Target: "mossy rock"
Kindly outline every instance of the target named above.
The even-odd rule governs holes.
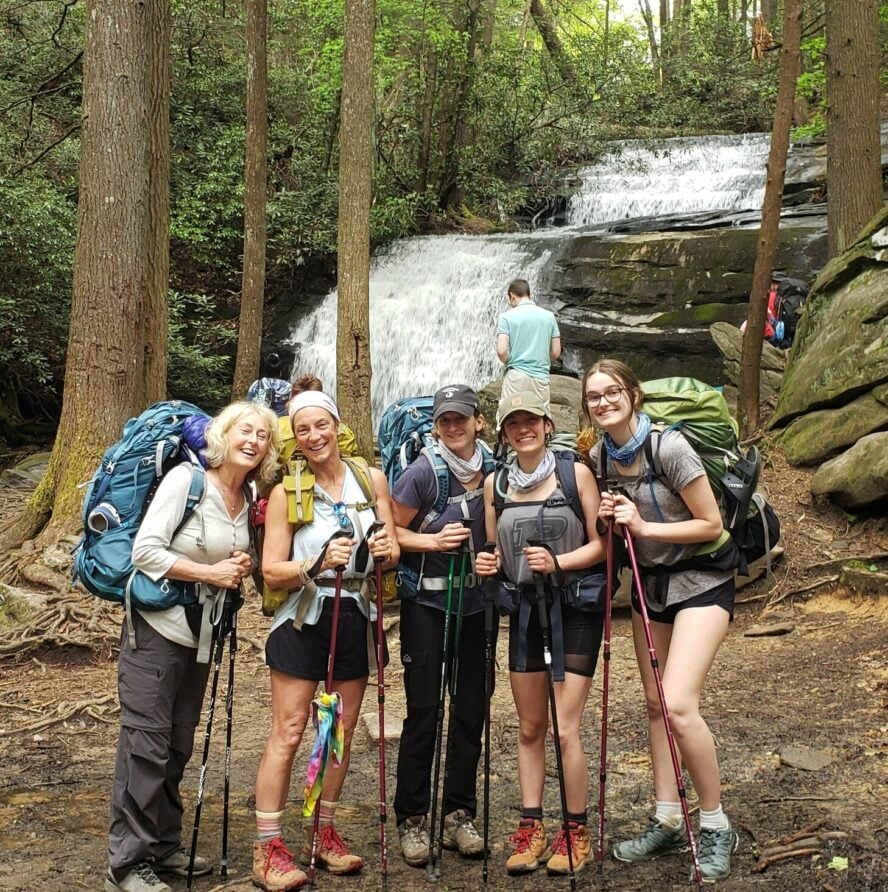
[[[826,495],[843,507],[849,510],[868,509],[888,505],[888,432],[879,432],[863,437],[847,451],[821,465],[811,479],[810,488],[813,495]]]

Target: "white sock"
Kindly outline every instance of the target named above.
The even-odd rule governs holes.
[[[717,830],[726,830],[730,828],[730,823],[720,804],[714,811],[706,811],[700,808],[700,829]]]
[[[657,800],[654,817],[661,823],[671,827],[676,828],[681,822],[683,817],[680,803]]]

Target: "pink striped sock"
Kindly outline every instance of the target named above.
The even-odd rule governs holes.
[[[284,812],[282,811],[268,813],[268,812],[255,811],[256,818],[257,838],[260,842],[267,842],[276,837],[282,836],[282,819]]]

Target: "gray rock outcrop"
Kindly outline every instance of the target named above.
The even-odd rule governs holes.
[[[855,510],[881,506],[885,508],[885,499],[888,494],[888,431],[868,435],[857,441],[851,448],[820,466],[811,481],[811,492],[816,495],[826,495],[846,509]]]

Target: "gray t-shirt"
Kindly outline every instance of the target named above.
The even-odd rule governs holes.
[[[608,482],[620,486],[635,504],[641,517],[646,521],[668,523],[692,519],[692,514],[678,493],[694,480],[706,473],[699,457],[680,432],[668,429],[659,435],[659,458],[668,486],[651,473],[643,449],[640,456],[639,474],[631,476],[622,476],[616,469],[614,461],[607,461]],[[654,603],[651,598],[652,586],[646,585],[649,608],[660,611],[666,606],[679,603],[713,588],[732,578],[731,571],[710,571],[693,569],[671,574],[665,604]],[[671,565],[694,556],[701,543],[685,545],[635,538],[634,542],[637,558],[642,569]],[[597,477],[603,443],[599,441],[590,451],[590,457]],[[658,445],[655,434],[654,449]]]

